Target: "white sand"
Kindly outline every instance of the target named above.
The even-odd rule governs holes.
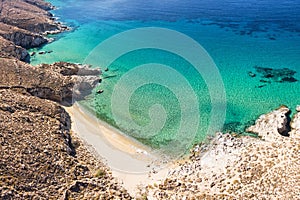
[[[101,121],[89,113],[76,103],[71,107],[65,108],[71,116],[72,122],[72,130],[79,135],[80,138],[87,144],[89,149],[97,156],[103,158],[103,161],[111,168],[113,176],[117,178],[130,193],[134,196],[137,190],[137,186],[142,185],[147,185],[162,180],[166,177],[168,171],[167,167],[159,169],[158,163],[163,160],[160,156],[153,153],[150,148],[125,135],[116,129]],[[158,172],[154,174],[149,172],[154,170]]]

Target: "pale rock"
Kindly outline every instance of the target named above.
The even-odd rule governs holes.
[[[296,110],[298,112],[300,112],[300,105],[297,105]]]
[[[297,106],[296,111],[297,109],[297,113],[293,116],[291,123],[290,122],[291,128],[290,137],[296,138],[300,138],[300,106]]]
[[[246,131],[249,132],[255,133],[263,139],[267,141],[274,141],[278,139],[282,138],[282,135],[286,137],[289,130],[288,124],[289,120],[290,109],[285,106],[281,106],[281,107],[269,113],[262,115],[256,120],[255,125],[249,127]]]

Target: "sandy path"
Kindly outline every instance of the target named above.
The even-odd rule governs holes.
[[[163,160],[160,156],[152,153],[150,148],[125,135],[116,129],[101,121],[85,110],[79,105],[76,103],[71,107],[65,108],[71,116],[72,122],[72,130],[79,135],[80,138],[86,143],[88,147],[96,156],[100,156],[105,163],[111,168],[113,176],[117,177],[127,190],[134,196],[137,190],[137,186],[142,185],[147,185],[163,179],[166,177],[168,170],[166,167],[161,169],[155,164]],[[157,173],[151,173],[154,168]]]

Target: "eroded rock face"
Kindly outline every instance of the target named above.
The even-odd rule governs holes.
[[[300,106],[297,106],[296,110],[297,112],[293,117],[291,123],[291,129],[292,129],[290,133],[290,137],[297,138],[299,138],[300,140]]]
[[[11,41],[17,45],[27,49],[31,48],[38,47],[48,42],[48,40],[42,36],[40,35],[32,34],[21,31],[20,32],[16,31],[17,32],[11,32],[3,34],[2,36],[6,39]]]
[[[69,98],[72,98],[72,90],[74,83],[72,82],[70,77],[66,77],[58,73],[48,70],[38,68],[22,62],[17,60],[0,58],[1,67],[0,70],[0,85],[4,87],[13,88],[17,88],[25,93],[30,93],[30,94],[41,98],[48,99],[59,102],[61,102]]]
[[[290,113],[290,109],[285,106],[281,106],[281,107],[267,114],[262,115],[256,120],[255,125],[249,127],[246,131],[249,132],[255,133],[263,139],[269,141],[273,141],[277,139],[281,139],[282,137],[280,136],[288,136],[288,132],[290,131],[289,123],[290,121],[289,117]]]
[[[99,75],[101,74],[101,70],[97,68],[97,69],[90,68],[90,67],[86,65],[76,64],[64,62],[56,62],[58,63],[50,64],[42,64],[38,66],[39,68],[56,72],[66,77],[70,77],[72,82],[74,83],[72,87],[72,99],[75,100],[80,100],[84,99],[87,95],[91,94],[91,90],[98,84],[100,79]]]
[[[27,50],[19,46],[17,46],[13,43],[9,41],[6,40],[0,36],[0,57],[9,58],[16,58],[20,60],[25,62],[29,62],[30,58],[29,54],[28,54]]]
[[[18,89],[24,93],[28,93],[35,96],[45,99],[49,99],[57,102],[64,103],[72,102],[72,98],[79,98],[81,99],[90,92],[95,85],[99,83],[99,76],[100,71],[92,68],[91,72],[96,73],[96,75],[90,76],[84,76],[78,75],[82,66],[74,64],[66,63],[58,63],[51,65],[43,65],[39,67],[34,67],[28,64],[21,62],[17,60],[10,59],[0,58],[1,67],[0,68],[0,88],[7,88]]]
[[[15,44],[14,50],[10,46],[10,51],[18,52],[14,54],[10,52],[9,57],[14,57],[23,61],[28,62],[31,60],[28,54],[23,51],[30,48],[38,47],[50,41],[44,36],[48,33],[58,33],[69,28],[56,21],[52,18],[52,14],[47,11],[53,8],[50,4],[40,0],[0,0],[0,31],[1,41],[6,40],[10,41]],[[3,47],[4,51],[6,46],[3,43],[0,47]],[[24,48],[20,53],[20,47]]]

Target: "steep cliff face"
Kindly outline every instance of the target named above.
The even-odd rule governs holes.
[[[6,40],[0,36],[0,57],[5,58],[16,58],[22,61],[29,62],[30,58],[30,57],[27,51],[23,48],[19,46],[16,46],[14,43],[7,40]]]
[[[14,43],[19,46],[21,46],[24,48],[30,48],[37,47],[43,44],[47,43],[48,40],[41,35],[16,27],[2,23],[0,21],[0,35],[7,40],[8,40]]]
[[[80,65],[62,62],[49,65],[45,64],[35,67],[20,61],[13,59],[0,58],[0,88],[5,89],[17,89],[23,93],[27,93],[31,95],[65,104],[72,103],[73,98],[80,99],[84,98],[84,96],[88,94],[87,91],[91,91],[99,82],[100,69],[88,69],[84,66]],[[80,73],[85,70],[84,74]]]
[[[34,96],[41,97],[39,98],[49,99],[57,102],[61,102],[68,99],[68,98],[72,98],[72,90],[74,83],[72,82],[70,77],[67,77],[55,72],[45,69],[41,69],[22,62],[17,60],[0,58],[0,86],[7,88],[17,88],[25,93],[28,93]]]
[[[111,175],[108,168],[91,154],[77,137],[71,133],[71,122],[70,117],[63,107],[58,104],[71,105],[73,98],[83,98],[99,81],[100,69],[90,69],[86,66],[62,62],[49,65],[42,65],[35,67],[22,61],[29,62],[29,55],[25,48],[37,47],[47,42],[44,32],[56,33],[65,29],[60,23],[56,23],[47,10],[53,9],[51,5],[41,0],[0,0],[0,148],[0,199],[87,199],[98,198],[111,199],[115,198],[124,199],[130,199],[130,195],[117,182]]]
[[[1,48],[6,54],[1,54],[2,56],[7,57],[14,57],[22,61],[29,62],[30,58],[27,52],[26,54],[24,49],[27,49],[41,46],[49,41],[45,36],[46,34],[51,33],[57,33],[63,31],[67,29],[67,27],[62,25],[60,22],[56,22],[52,16],[53,15],[47,11],[54,8],[50,4],[40,0],[0,0],[0,32]],[[11,43],[7,43],[9,41],[16,45],[13,48]],[[7,54],[7,48],[9,48],[9,54]]]
[[[0,17],[0,21],[6,24],[13,26],[36,33],[40,33],[44,32],[48,30],[58,30],[59,26],[54,21],[49,18],[51,15],[49,12],[41,8],[42,6],[38,7],[40,1],[33,1],[13,0],[3,0],[0,4],[1,12]]]

